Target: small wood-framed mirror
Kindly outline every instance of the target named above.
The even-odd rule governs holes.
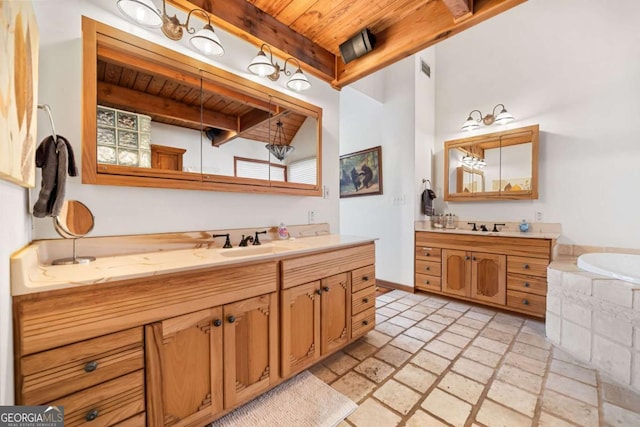
[[[68,258],[57,259],[52,262],[53,265],[80,264],[88,263],[95,260],[95,257],[78,257],[76,251],[76,240],[83,237],[92,231],[95,223],[93,214],[87,206],[76,200],[66,200],[63,205],[59,215],[53,218],[54,226],[55,230],[63,237],[69,239],[73,239],[73,256]]]
[[[446,141],[444,145],[444,171],[445,201],[475,201],[498,200],[538,199],[538,147],[539,125],[531,126],[455,140]]]

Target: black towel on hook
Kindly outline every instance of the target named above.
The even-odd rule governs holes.
[[[430,189],[425,189],[422,193],[421,198],[422,204],[421,202],[422,210],[424,215],[430,216],[434,215],[435,211],[432,200],[436,198],[435,193]]]
[[[78,174],[75,162],[75,157],[71,146],[67,139],[59,135],[57,137],[51,136],[44,139],[38,147],[36,151],[36,166],[42,169],[42,179],[41,188],[38,199],[34,205],[33,211],[34,216],[40,218],[48,216],[56,217],[59,214],[65,199],[65,193],[67,174],[74,177]]]

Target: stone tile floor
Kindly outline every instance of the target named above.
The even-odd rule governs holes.
[[[340,426],[384,427],[389,426],[439,427],[444,426],[503,426],[508,427],[531,426],[640,426],[640,395],[620,386],[597,371],[579,362],[545,340],[543,322],[442,297],[395,290],[376,297],[377,313],[376,328],[358,341],[310,369],[318,377],[360,405]]]

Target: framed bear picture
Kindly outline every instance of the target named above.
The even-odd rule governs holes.
[[[383,194],[382,167],[382,159],[381,146],[368,149],[340,156],[340,198],[368,195]]]

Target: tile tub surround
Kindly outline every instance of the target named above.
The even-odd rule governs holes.
[[[546,334],[549,340],[581,361],[589,364],[605,372],[620,383],[640,392],[640,286],[592,273],[580,270],[570,256],[565,260],[552,262],[548,269],[548,281]]]
[[[387,308],[386,315],[378,314],[376,329],[336,354],[311,369],[314,374],[356,402],[360,407],[338,426],[388,427],[393,426],[429,427],[452,426],[460,427],[503,426],[565,426],[640,425],[640,394],[618,385],[600,372],[579,362],[562,350],[552,345],[544,336],[544,323],[524,316],[509,314],[443,297],[394,291],[378,296],[376,305],[381,310]]]

